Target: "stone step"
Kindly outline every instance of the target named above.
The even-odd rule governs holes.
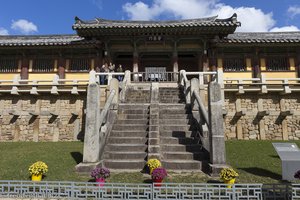
[[[117,119],[115,122],[115,124],[133,124],[146,125],[150,122],[149,121],[148,119]]]
[[[147,131],[143,131],[129,130],[113,130],[112,132],[111,130],[110,137],[129,137],[127,138],[136,137],[146,137],[148,136],[148,132]]]
[[[164,113],[160,113],[159,116],[160,119],[182,119],[191,118],[194,116],[191,114],[176,114]]]
[[[146,163],[146,161],[139,159],[121,160],[105,159],[104,162],[104,166],[110,169],[120,169],[137,170],[135,169],[139,170],[143,169]]]
[[[180,103],[185,104],[185,100],[180,100],[174,99],[176,100],[171,99],[173,100],[159,100],[160,103]]]
[[[135,110],[131,109],[119,109],[118,112],[118,114],[149,114],[149,109],[139,109]]]
[[[185,116],[181,117],[183,118],[177,119],[171,119],[161,118],[159,122],[160,125],[177,124],[178,125],[186,125],[192,123],[193,120],[185,118]]]
[[[104,155],[104,159],[111,159],[120,160],[137,159],[142,160],[146,159],[147,155],[147,153],[145,152],[116,152],[106,151]]]
[[[172,130],[164,131],[160,130],[160,137],[175,137],[179,138],[190,137],[197,137],[198,133],[199,135],[198,131],[176,131]]]
[[[192,127],[189,125],[183,125],[173,124],[170,124],[166,125],[160,126],[160,129],[159,130],[163,132],[166,131],[190,131],[197,130],[196,127]]]
[[[130,119],[149,119],[149,114],[145,114],[147,113],[143,114],[118,114],[117,119],[121,120]]]
[[[146,152],[147,150],[147,145],[143,144],[108,144],[107,146],[106,144],[105,151],[124,152]]]
[[[201,142],[200,138],[186,137],[181,138],[171,137],[160,137],[161,144],[184,144],[182,145],[191,144],[200,144]]]
[[[127,110],[142,109],[142,110],[149,109],[149,105],[139,104],[128,104],[120,103],[118,109],[120,110],[124,109]]]
[[[148,139],[144,137],[109,137],[108,142],[110,144],[147,144]]]
[[[161,104],[159,105],[160,109],[166,109],[164,110],[173,109],[182,109],[182,110],[190,108],[190,106],[181,104],[178,104],[174,103],[176,104]]]
[[[163,154],[163,159],[170,160],[200,160],[205,159],[205,154],[202,152],[193,152],[195,153],[187,152],[166,152],[164,153]]]
[[[144,130],[144,131],[148,130],[149,125],[148,127],[148,125],[143,125],[137,124],[139,125],[125,124],[114,124],[112,128],[112,130],[137,130],[141,131]]]
[[[160,145],[161,149],[161,151],[166,152],[187,152],[185,151],[192,152],[201,152],[202,150],[202,145],[197,144],[189,145],[172,144],[172,145],[170,144],[166,144],[168,145]]]
[[[161,109],[160,111],[160,115],[162,113],[166,115],[167,114],[173,114],[171,115],[176,114],[188,114],[188,111],[187,111],[183,109]]]
[[[188,171],[197,170],[195,171],[201,170],[202,163],[200,162],[202,161],[186,160],[162,160],[162,166],[164,166],[164,168],[171,170],[190,170]]]

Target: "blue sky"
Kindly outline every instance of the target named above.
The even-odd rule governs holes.
[[[249,0],[245,1],[239,0],[142,0],[138,1],[130,0],[1,0],[0,25],[0,35],[26,35],[65,34],[70,34],[74,33],[71,27],[74,22],[74,17],[77,16],[84,20],[93,19],[96,17],[108,19],[123,20],[168,20],[207,17],[217,15],[221,18],[225,18],[231,16],[235,11],[238,15],[238,20],[242,22],[242,27],[238,28],[237,31],[255,32],[258,31],[262,32],[271,31],[299,31],[300,27],[300,0]]]

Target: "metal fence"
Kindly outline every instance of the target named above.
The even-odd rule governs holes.
[[[115,183],[107,183],[103,186],[96,183],[70,182],[60,182],[44,181],[40,182],[22,181],[0,181],[0,199],[11,198],[24,198],[55,199],[126,199],[151,199],[156,200],[161,199],[188,199],[211,200],[241,199],[254,200],[262,199],[262,184],[237,184],[232,186],[232,188],[227,188],[227,185],[223,184],[186,184],[166,183],[162,183],[160,187],[153,184],[137,184]]]

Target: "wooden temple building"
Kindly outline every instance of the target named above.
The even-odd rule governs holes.
[[[241,25],[236,14],[227,19],[220,19],[216,17],[170,21],[115,21],[96,18],[87,22],[76,17],[73,27],[77,34],[69,35],[0,36],[0,80],[11,80],[16,75],[20,75],[21,79],[52,79],[54,74],[58,74],[61,79],[77,79],[88,78],[88,72],[93,69],[99,71],[102,65],[112,63],[117,66],[121,64],[124,70],[129,70],[133,72],[143,72],[149,69],[157,68],[169,72],[178,72],[182,69],[189,71],[213,71],[217,69],[223,69],[225,78],[246,78],[257,77],[264,73],[267,78],[283,77],[290,78],[300,77],[300,32],[269,33],[235,33],[236,28]]]

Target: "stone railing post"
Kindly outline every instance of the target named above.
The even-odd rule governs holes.
[[[89,72],[89,84],[96,83],[96,71],[92,70]]]
[[[125,72],[124,79],[126,80],[127,84],[130,84],[131,82],[131,74],[130,70],[126,70]]]
[[[216,82],[211,82],[210,81],[208,90],[209,118],[209,126],[210,132],[209,130],[210,136],[209,138],[210,142],[210,171],[212,175],[215,175],[219,173],[222,168],[226,165],[225,148],[224,132],[223,121],[223,113],[222,108],[223,104],[222,102],[221,85]]]
[[[128,86],[129,84],[130,86],[131,80],[131,72],[128,70],[126,70],[124,74],[124,78],[122,82],[122,91],[120,93],[120,102],[125,102],[125,99],[127,98],[125,98]]]
[[[117,109],[119,97],[119,82],[116,78],[112,78],[109,85],[109,89],[110,91],[115,90],[115,92],[116,92],[112,101],[112,103],[113,109]]]
[[[99,120],[100,114],[100,86],[94,82],[94,83],[88,85],[87,94],[86,113],[85,132],[84,141],[83,158],[83,162],[76,166],[77,170],[80,171],[87,171],[92,168],[99,164],[100,157],[99,153],[100,145],[99,140],[100,142],[100,136],[99,132],[100,126]]]

